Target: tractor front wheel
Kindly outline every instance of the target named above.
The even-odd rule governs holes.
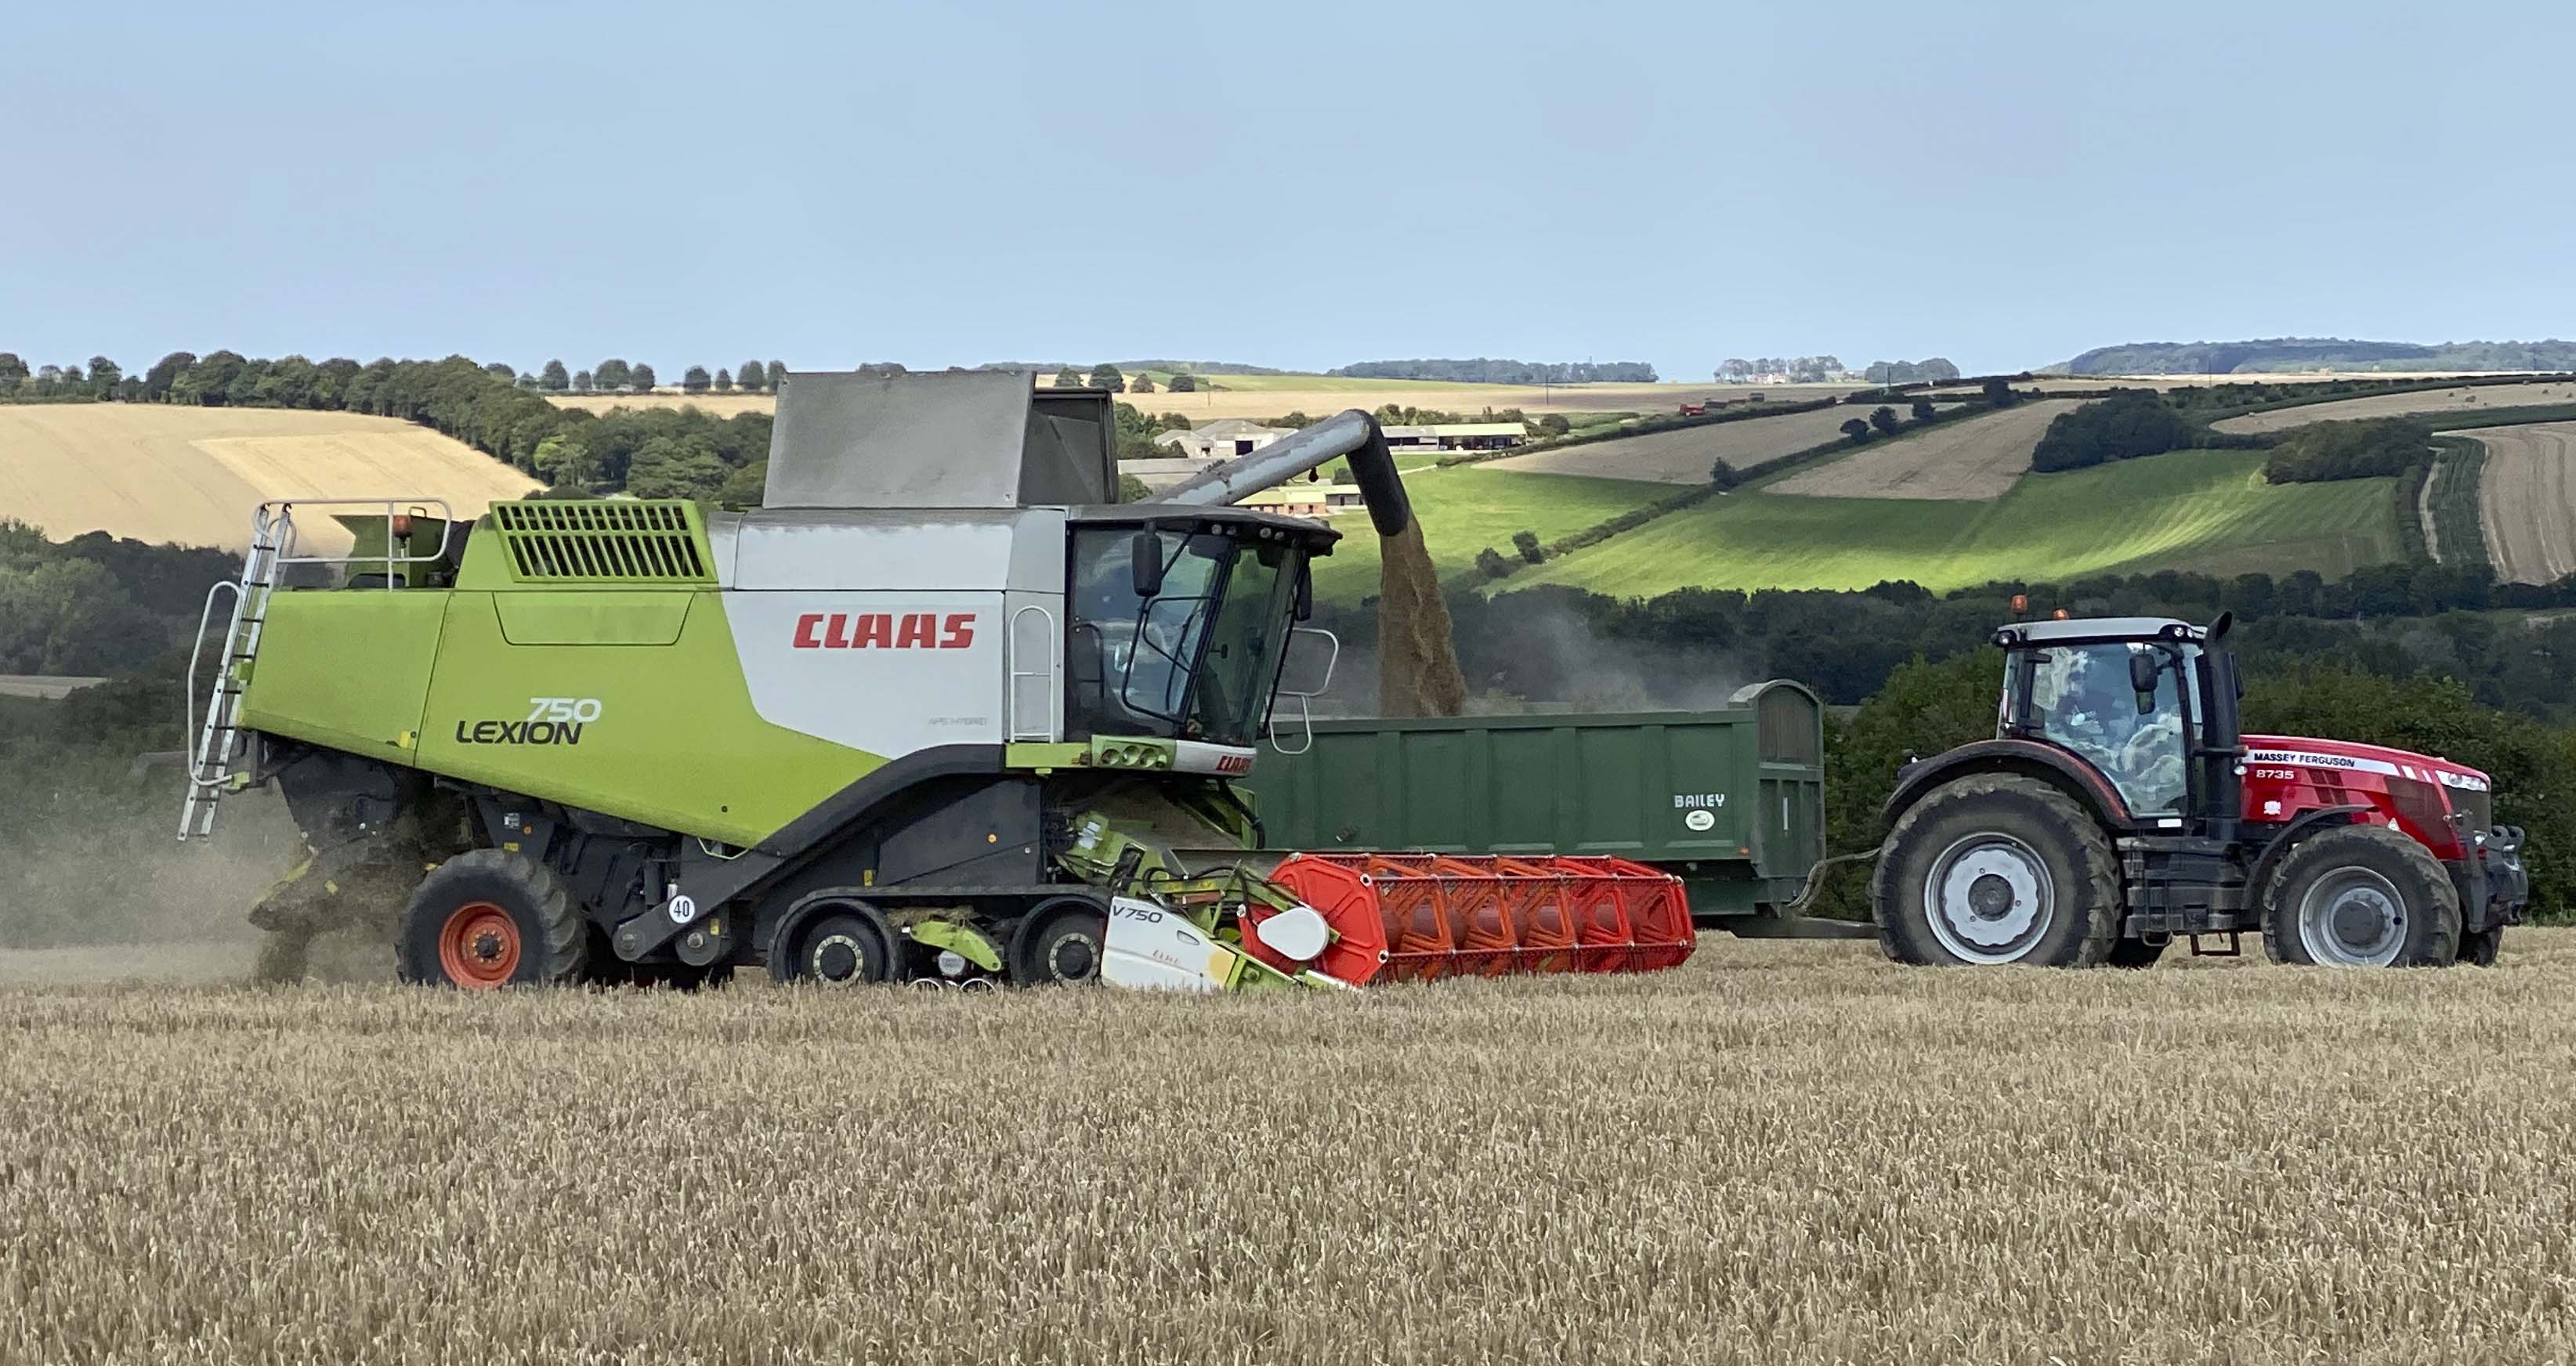
[[[1952,779],[1918,799],[1895,822],[1874,876],[1871,899],[1883,949],[1895,961],[1920,965],[2032,965],[2086,968],[2104,963],[2117,939],[2120,911],[2118,878],[2110,838],[2076,801],[2043,781],[2014,775],[1978,774]]]
[[[406,908],[397,945],[397,974],[406,982],[474,990],[566,983],[579,977],[587,944],[586,926],[558,876],[515,853],[482,848],[452,857],[427,875],[413,893]]]
[[[2456,892],[2442,867],[2421,843],[2384,825],[2356,824],[2333,828],[2305,840],[2283,857],[2260,892],[2266,953],[2276,963],[2349,967],[2436,966],[2451,964],[2460,950],[2461,915]]]

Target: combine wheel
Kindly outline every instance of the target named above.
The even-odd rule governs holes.
[[[2358,824],[2335,828],[2307,839],[2284,856],[2261,892],[2266,954],[2275,962],[2305,965],[2368,967],[2448,965],[2460,951],[2461,916],[2456,892],[2440,864],[2420,842],[2385,826]]]
[[[2481,931],[2463,933],[2457,958],[2458,963],[2481,967],[2493,967],[2498,960],[2504,926],[2500,923]]]
[[[425,877],[408,901],[397,946],[397,969],[403,981],[481,990],[517,985],[547,985],[574,981],[582,970],[587,944],[586,927],[559,878],[551,871],[504,849],[479,849],[448,859]]]
[[[2073,799],[2042,781],[2013,775],[1979,774],[1953,779],[1921,797],[1898,818],[1873,878],[1872,897],[1882,948],[1895,961],[1921,965],[2033,965],[2089,968],[2105,961],[2117,939],[2120,903],[2116,866],[2109,837]]]
[[[1104,957],[1107,928],[1107,915],[1098,903],[1079,897],[1057,897],[1040,903],[1024,921],[1006,959],[1013,982],[1022,985],[1090,983],[1098,979]]]
[[[796,951],[790,964],[789,979],[829,986],[851,986],[883,983],[891,977],[894,955],[881,920],[861,906],[827,911],[807,923],[798,936]]]

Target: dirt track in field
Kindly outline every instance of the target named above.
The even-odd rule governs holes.
[[[2372,395],[2246,414],[2212,423],[2213,429],[2232,434],[2277,432],[2320,421],[2383,418],[2419,414],[2437,419],[2476,414],[2479,410],[2576,402],[2576,382],[2551,381],[2522,384],[2502,384]]]
[[[97,529],[145,541],[231,547],[246,546],[253,509],[263,498],[401,497],[445,499],[460,517],[477,516],[493,499],[516,497],[539,487],[536,481],[456,440],[400,420],[329,412],[136,404],[0,405],[0,515],[29,521],[58,539]],[[323,517],[297,519],[307,549],[344,549],[348,539]]]
[[[2005,494],[2030,467],[2033,448],[2055,417],[2082,405],[2074,400],[2027,401],[2003,412],[1959,420],[1923,431],[1875,440],[1868,446],[1769,486],[1770,492],[1810,496],[1941,500],[1989,500]]]
[[[2571,476],[2571,464],[2576,464],[2576,422],[2472,430],[2460,434],[2477,438],[2486,448],[2479,493],[2480,519],[2490,559],[2500,580],[2536,584],[2552,583],[2576,571],[2576,476]]]

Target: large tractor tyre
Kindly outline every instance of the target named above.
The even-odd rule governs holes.
[[[2500,955],[2501,942],[2505,926],[2499,923],[2481,931],[2463,931],[2456,960],[2460,964],[2482,967],[2495,967]]]
[[[2282,858],[2259,893],[2266,954],[2275,963],[2350,967],[2439,966],[2451,964],[2460,950],[2462,920],[2456,891],[2441,865],[2420,842],[2386,826],[2354,823],[2308,837]]]
[[[2143,969],[2155,966],[2172,942],[2169,938],[2161,938],[2151,942],[2141,938],[2122,937],[2113,942],[2104,960],[2104,966],[2120,969]]]
[[[2089,968],[2105,962],[2117,940],[2122,905],[2111,838],[2076,801],[2042,781],[2013,775],[1981,774],[1952,779],[1919,799],[1897,819],[1872,880],[1872,902],[1882,948],[1895,961],[1919,965],[2030,965]]]
[[[1021,985],[1079,985],[1097,981],[1106,955],[1107,913],[1095,902],[1076,897],[1061,897],[1039,904],[1025,920],[1006,959],[1012,982]]]
[[[807,921],[798,932],[785,979],[831,987],[881,984],[891,979],[895,961],[894,942],[881,919],[860,906],[846,909],[829,909]]]
[[[479,848],[447,859],[422,880],[408,902],[397,941],[397,974],[406,982],[477,989],[569,983],[581,977],[588,945],[587,926],[561,880],[553,872],[509,851]]]

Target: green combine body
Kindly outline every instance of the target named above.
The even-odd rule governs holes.
[[[467,986],[605,979],[697,981],[757,962],[782,979],[1031,982],[1107,977],[1154,985],[1241,987],[1297,981],[1242,952],[1241,911],[1293,911],[1295,902],[1248,869],[1191,874],[1169,850],[1259,846],[1257,821],[1229,780],[1251,769],[1295,621],[1310,602],[1307,563],[1337,538],[1322,524],[1228,507],[1218,484],[1161,503],[1117,504],[1107,394],[1035,390],[1028,375],[797,376],[782,402],[765,507],[739,513],[631,499],[501,502],[469,524],[396,501],[351,522],[359,545],[330,583],[299,587],[291,506],[265,510],[201,738],[183,838],[209,832],[216,798],[274,782],[316,853],[253,917],[293,937],[401,906],[397,937],[405,977]],[[1352,413],[1291,440],[1271,463],[1350,458],[1372,472],[1374,516],[1400,530],[1408,514],[1373,422]]]

